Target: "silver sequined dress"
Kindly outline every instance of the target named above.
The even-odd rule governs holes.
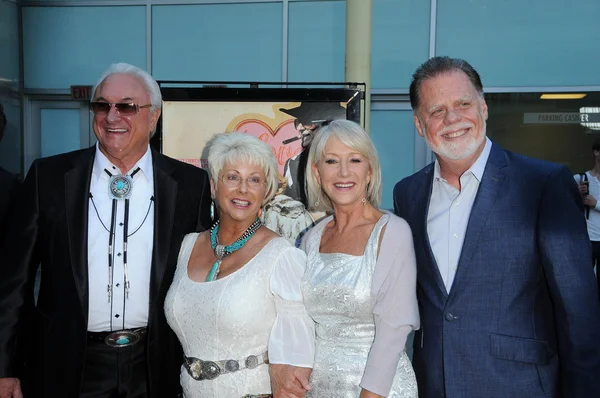
[[[321,236],[326,222],[319,223],[308,239],[305,246],[308,257],[308,265],[302,281],[302,290],[307,310],[316,323],[316,342],[315,362],[310,382],[312,389],[306,397],[325,398],[357,398],[361,390],[360,385],[369,353],[375,334],[375,329],[371,291],[372,278],[375,267],[380,233],[390,216],[384,215],[375,225],[362,256],[356,256],[340,253],[319,253]],[[389,395],[389,397],[417,397],[417,386],[413,368],[405,351],[402,351]]]

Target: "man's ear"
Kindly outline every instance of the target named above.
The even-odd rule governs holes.
[[[161,114],[161,109],[159,108],[152,114],[150,124],[150,132],[155,131],[157,124],[159,118]]]
[[[421,121],[418,115],[417,116],[417,112],[414,112],[413,117],[415,125],[419,135],[422,137],[424,137],[423,129],[422,128]]]
[[[488,117],[488,109],[487,104],[482,94],[481,101],[481,111],[483,119],[487,121]]]

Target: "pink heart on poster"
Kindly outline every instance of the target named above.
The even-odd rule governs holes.
[[[246,119],[236,125],[233,131],[243,132],[254,136],[267,143],[272,147],[278,162],[279,169],[279,173],[283,174],[285,162],[290,158],[302,152],[301,140],[296,140],[286,144],[282,142],[298,136],[298,132],[294,126],[293,119],[289,119],[283,122],[273,129],[263,121],[256,119]]]

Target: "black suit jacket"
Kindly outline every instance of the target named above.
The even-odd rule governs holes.
[[[13,201],[21,181],[14,175],[1,167],[0,168],[0,243],[1,243],[8,230],[7,225],[7,213],[10,205]]]
[[[28,397],[78,397],[80,388],[87,340],[88,306],[88,275],[87,252],[88,232],[88,204],[91,175],[95,151],[95,147],[34,161],[20,194],[18,209],[11,221],[11,234],[7,237],[2,253],[7,253],[0,269],[0,377],[14,376],[17,365],[14,354],[20,321],[25,313],[32,312],[32,326],[27,349],[27,355],[24,387]],[[153,151],[154,187],[154,236],[151,271],[147,350],[149,398],[162,398],[174,396],[179,390],[179,372],[182,359],[181,347],[176,336],[168,326],[163,311],[164,300],[174,274],[180,245],[185,234],[206,229],[209,225],[210,190],[207,173],[203,170],[172,159]],[[33,282],[38,263],[41,264],[41,282],[37,305],[33,309]]]
[[[305,190],[305,176],[309,149],[305,148],[301,153],[289,159],[284,166],[284,177],[289,172],[293,180],[293,184],[286,187],[284,194],[307,205],[307,200]]]

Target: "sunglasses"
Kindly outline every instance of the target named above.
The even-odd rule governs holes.
[[[309,130],[313,131],[321,127],[322,127],[326,126],[330,124],[332,120],[327,119],[325,120],[317,120],[309,122],[310,124],[305,125],[301,123],[298,119],[294,119],[294,126],[298,131],[298,127],[302,124],[302,127],[301,131]],[[310,128],[306,127],[309,126],[314,126]]]
[[[141,108],[148,108],[152,106],[151,104],[144,105],[140,105],[133,103],[111,103],[98,101],[94,101],[89,103],[90,111],[97,115],[103,115],[108,114],[113,104],[118,114],[122,116],[132,116],[138,113]]]

